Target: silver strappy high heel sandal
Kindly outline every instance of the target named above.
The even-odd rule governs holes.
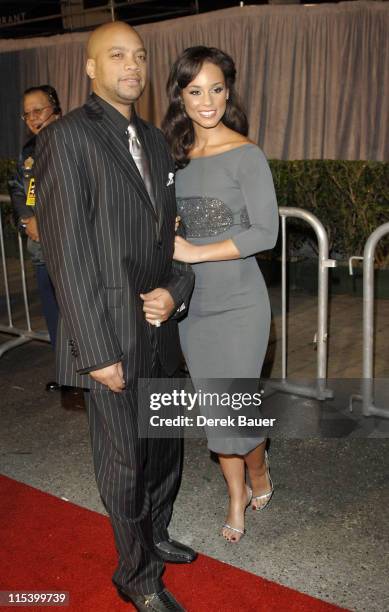
[[[272,480],[270,476],[270,469],[267,451],[265,451],[265,459],[266,471],[268,479],[270,483],[271,489],[267,492],[263,494],[256,496],[251,497],[252,510],[263,510],[269,503],[274,491],[274,486]],[[260,505],[253,505],[253,502],[260,502]]]
[[[246,531],[244,528],[243,530],[235,527],[227,523],[223,523],[222,529],[226,528],[232,531],[237,533],[241,536],[237,542],[238,543],[246,533]],[[247,498],[247,503],[245,507],[246,508],[250,505],[252,498],[252,492],[251,488],[247,485],[246,485],[248,500]],[[230,542],[234,542],[237,540],[227,540],[227,538],[224,538],[228,541]]]

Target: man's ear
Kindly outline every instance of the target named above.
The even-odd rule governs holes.
[[[86,65],[86,72],[90,79],[94,79],[95,77],[95,60],[90,58],[88,58]]]

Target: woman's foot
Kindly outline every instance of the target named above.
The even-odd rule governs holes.
[[[265,508],[271,499],[274,489],[269,470],[269,465],[267,453],[265,450],[264,460],[261,466],[260,466],[255,470],[251,470],[249,475],[251,484],[253,488],[253,495],[251,501],[251,506],[253,510],[261,510]]]
[[[251,500],[252,496],[252,491],[246,484],[241,497],[232,499],[230,497],[229,509],[226,521],[222,529],[222,535],[228,542],[238,543],[245,533],[244,524],[244,519],[245,511]]]

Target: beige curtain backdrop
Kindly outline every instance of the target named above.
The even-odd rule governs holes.
[[[251,138],[261,146],[269,158],[292,159],[319,158],[389,160],[388,120],[389,104],[389,4],[382,2],[344,2],[339,4],[306,6],[255,6],[239,7],[137,27],[149,50],[150,82],[139,104],[139,112],[145,118],[159,125],[167,106],[165,86],[170,66],[180,52],[188,46],[202,44],[219,47],[232,55],[236,62],[238,73],[238,90],[249,117]],[[25,40],[0,40],[0,64],[3,86],[0,96],[0,156],[15,156],[24,137],[19,118],[21,94],[25,88],[40,83],[50,83],[58,89],[64,112],[84,103],[90,86],[84,71],[86,33]]]

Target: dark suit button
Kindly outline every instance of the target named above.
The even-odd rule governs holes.
[[[157,244],[157,248],[161,248],[163,243],[161,239],[159,240],[158,240],[156,244]]]

